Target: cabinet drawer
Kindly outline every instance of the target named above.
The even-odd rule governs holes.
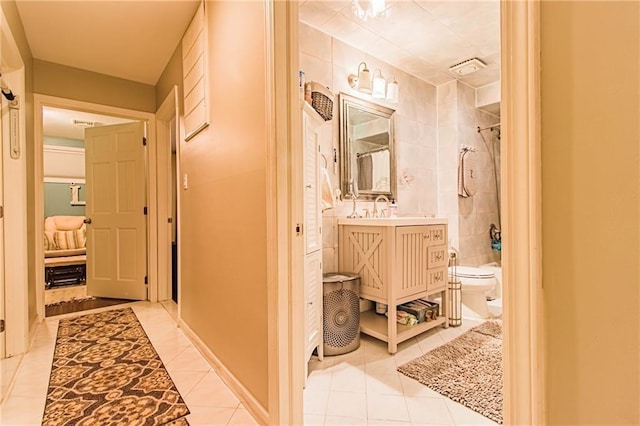
[[[434,246],[438,245],[447,244],[446,225],[431,225],[427,227],[425,238],[426,244],[428,246]]]
[[[446,245],[442,245],[438,246],[432,246],[427,248],[428,258],[428,263],[427,268],[429,269],[442,267],[447,266],[448,262],[448,251]]]
[[[447,267],[442,267],[431,270],[431,269],[427,271],[427,293],[431,292],[445,289],[447,282]]]

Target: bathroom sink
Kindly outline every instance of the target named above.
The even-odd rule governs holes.
[[[448,223],[448,218],[419,217],[407,217],[373,218],[338,218],[338,225],[350,225],[373,226],[400,226],[440,224]]]

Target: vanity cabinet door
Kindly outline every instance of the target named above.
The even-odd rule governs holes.
[[[424,226],[401,226],[396,228],[395,272],[396,276],[396,297],[401,298],[426,292],[427,287],[427,267],[428,262],[427,257],[428,252],[427,247],[428,227]]]

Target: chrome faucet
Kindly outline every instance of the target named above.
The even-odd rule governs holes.
[[[386,204],[386,210],[388,213],[389,209],[390,200],[384,195],[381,194],[375,199],[373,207],[373,217],[375,218],[379,217],[381,218],[385,217],[385,209],[381,210],[378,214],[377,204],[380,199],[381,199],[385,200]]]

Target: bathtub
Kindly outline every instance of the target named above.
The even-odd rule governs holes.
[[[502,270],[500,262],[492,262],[478,266],[481,268],[486,269],[493,271],[497,282],[496,287],[493,294],[489,295],[495,298],[493,300],[488,301],[489,308],[491,313],[496,317],[501,316],[502,312]]]

